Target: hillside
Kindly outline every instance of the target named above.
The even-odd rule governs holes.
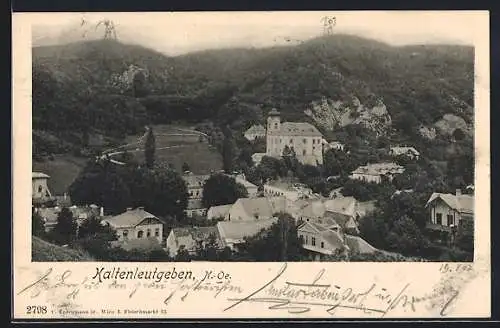
[[[67,248],[52,244],[37,237],[33,236],[32,239],[32,261],[35,262],[67,261],[94,261],[94,259],[87,254],[73,249]]]
[[[91,148],[89,140],[93,134],[103,133],[117,143],[127,135],[139,133],[147,123],[169,123],[178,121],[196,123],[206,119],[230,125],[239,131],[257,121],[272,107],[279,107],[285,119],[304,119],[314,123],[326,133],[353,124],[360,124],[380,135],[397,135],[399,139],[409,141],[437,134],[446,139],[452,132],[448,126],[460,126],[470,138],[473,121],[474,51],[473,47],[440,45],[395,47],[379,42],[349,35],[335,35],[311,40],[300,45],[259,49],[236,49],[210,50],[174,57],[168,57],[150,49],[109,40],[101,40],[33,48],[33,126],[35,131],[50,132],[63,142]],[[34,146],[38,153],[50,153],[47,139],[40,138]],[[461,124],[449,124],[449,117]]]

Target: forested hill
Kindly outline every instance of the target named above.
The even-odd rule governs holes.
[[[70,144],[88,144],[93,134],[100,133],[117,138],[137,131],[149,122],[166,123],[174,120],[197,121],[208,119],[230,125],[239,131],[261,118],[272,107],[278,107],[287,119],[306,119],[315,122],[324,131],[337,129],[351,124],[362,123],[381,134],[392,133],[393,127],[398,134],[412,138],[424,135],[433,138],[436,133],[451,134],[457,127],[470,136],[473,122],[474,52],[473,47],[438,45],[395,47],[375,41],[347,35],[337,35],[315,39],[292,46],[257,49],[232,49],[203,51],[171,58],[150,49],[109,40],[102,40],[33,48],[33,122],[35,147],[47,147],[47,140],[63,139]]]

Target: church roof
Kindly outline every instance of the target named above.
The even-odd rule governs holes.
[[[312,136],[321,137],[322,135],[320,131],[316,127],[309,123],[301,122],[283,122],[281,126],[279,134],[285,136]]]

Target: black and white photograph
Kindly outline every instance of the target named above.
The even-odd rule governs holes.
[[[31,261],[42,262],[473,262],[476,218],[475,115],[479,109],[475,100],[475,34],[458,14],[431,14],[377,13],[378,20],[346,19],[347,14],[303,12],[289,19],[269,13],[240,13],[207,23],[208,13],[191,13],[190,19],[170,13],[142,14],[135,20],[113,13],[54,14],[31,29],[32,119]]]

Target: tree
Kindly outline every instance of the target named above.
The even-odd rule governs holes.
[[[90,237],[94,236],[98,234],[107,234],[110,236],[110,240],[116,239],[115,232],[109,225],[105,225],[101,223],[100,219],[94,216],[91,216],[83,221],[80,225],[78,232],[78,238],[83,238]]]
[[[174,258],[174,261],[179,262],[189,262],[191,261],[191,257],[187,249],[182,245],[181,246],[178,251]]]
[[[142,168],[135,170],[133,179],[130,183],[130,188],[132,193],[133,205],[137,207],[144,206],[146,210],[156,215],[165,216],[171,216],[178,219],[183,217],[183,212],[187,206],[187,198],[188,196],[186,184],[180,175],[175,171],[167,167],[162,166],[158,166],[154,169]]]
[[[146,134],[145,149],[145,162],[146,166],[150,169],[154,168],[155,158],[155,149],[156,149],[154,132],[152,127],[148,127],[148,130]]]
[[[35,211],[32,215],[32,235],[43,238],[46,234],[45,229],[45,224],[43,218],[36,212]]]
[[[413,220],[406,216],[405,216],[395,221],[392,228],[387,236],[387,241],[389,248],[404,255],[416,255],[421,253],[427,246],[427,242],[420,230]]]
[[[245,187],[237,182],[233,177],[223,174],[215,174],[206,180],[203,189],[202,203],[207,208],[220,205],[233,204],[238,199],[248,197],[248,193]]]
[[[184,162],[182,166],[182,172],[186,172],[190,171],[190,167],[188,163],[186,162]]]
[[[93,204],[104,207],[107,214],[116,214],[121,212],[129,206],[131,202],[131,197],[129,188],[113,165],[106,162],[102,164],[94,163],[90,163],[84,168],[80,174],[69,187],[69,191],[72,201],[76,205],[84,205]]]
[[[233,173],[234,167],[236,156],[237,147],[231,131],[226,127],[224,135],[224,140],[222,146],[222,150],[223,168],[226,173]]]
[[[245,239],[245,243],[241,247],[243,254],[256,261],[297,261],[301,259],[302,243],[297,234],[297,227],[293,218],[289,215],[281,212],[278,216],[278,222],[274,223],[270,228],[263,230],[255,236]]]
[[[63,208],[58,215],[57,222],[54,228],[51,232],[51,238],[57,243],[61,245],[68,244],[74,240],[76,236],[77,228],[77,224],[74,219],[71,211],[67,208]]]

